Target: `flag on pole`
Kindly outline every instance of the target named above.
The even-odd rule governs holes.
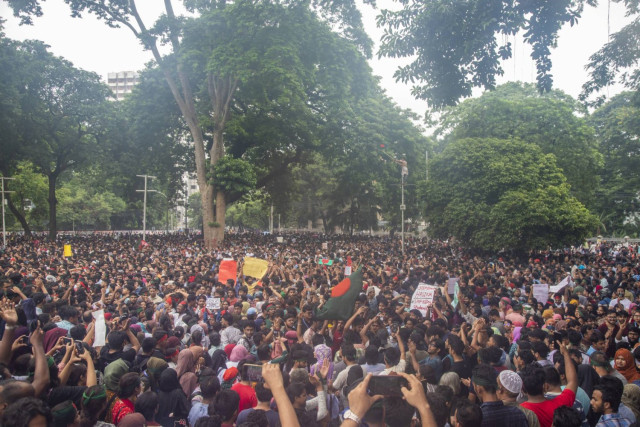
[[[362,272],[360,267],[358,270],[343,280],[331,290],[331,296],[327,302],[320,308],[316,314],[316,318],[320,320],[348,320],[353,314],[356,300],[362,289],[363,285],[362,280]]]

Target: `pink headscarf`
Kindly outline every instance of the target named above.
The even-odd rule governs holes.
[[[242,360],[247,359],[250,355],[247,349],[242,345],[236,345],[231,352],[230,358],[229,358],[231,362],[238,362]]]

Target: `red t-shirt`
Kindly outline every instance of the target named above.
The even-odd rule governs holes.
[[[236,391],[240,398],[238,413],[246,409],[254,408],[258,403],[255,391],[251,386],[245,385],[241,383],[235,383],[231,388],[231,390]]]
[[[575,394],[572,390],[565,388],[560,395],[552,399],[539,403],[535,403],[525,402],[520,405],[524,408],[529,409],[534,412],[537,416],[541,427],[551,427],[555,409],[561,406],[565,406],[572,407],[575,400]]]

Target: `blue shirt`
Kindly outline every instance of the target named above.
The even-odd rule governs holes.
[[[628,419],[623,417],[620,413],[616,413],[611,414],[603,415],[598,423],[595,427],[629,427],[632,423]]]
[[[189,425],[193,426],[199,418],[206,417],[208,416],[208,404],[204,404],[200,402],[195,402],[192,406],[188,416]]]

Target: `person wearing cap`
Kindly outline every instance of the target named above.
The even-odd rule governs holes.
[[[473,370],[472,377],[472,381],[475,393],[481,403],[480,407],[483,414],[481,427],[528,427],[529,425],[523,412],[516,408],[506,405],[497,397],[497,375],[493,367],[485,364],[479,364]]]
[[[515,407],[522,411],[527,420],[529,427],[539,427],[540,425],[536,414],[532,411],[521,406],[517,401],[520,396],[522,396],[522,378],[516,372],[508,370],[504,370],[497,376],[497,397],[502,401],[505,406]]]

